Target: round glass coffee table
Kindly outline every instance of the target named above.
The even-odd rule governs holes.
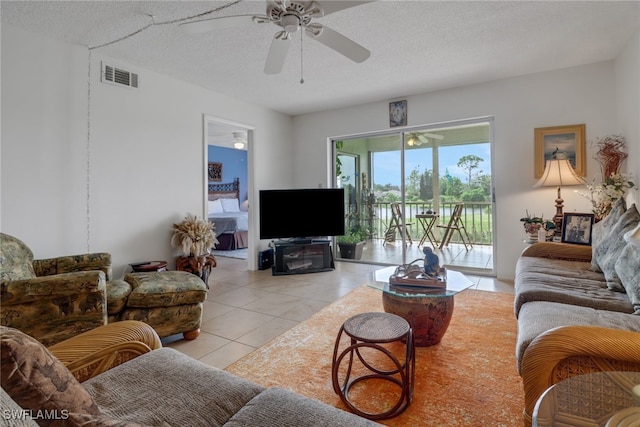
[[[453,313],[455,295],[471,287],[475,284],[458,271],[447,270],[447,279],[446,288],[431,288],[402,285],[390,285],[388,280],[397,268],[392,266],[374,272],[373,277],[368,286],[382,291],[383,305],[385,312],[396,314],[408,321],[414,331],[414,345],[423,347],[436,345],[440,342],[448,327]]]

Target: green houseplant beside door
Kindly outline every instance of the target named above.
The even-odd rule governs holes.
[[[368,231],[362,228],[356,228],[348,231],[345,235],[336,237],[340,253],[340,257],[344,259],[354,259],[358,260],[361,259],[363,250],[365,245],[368,234]]]

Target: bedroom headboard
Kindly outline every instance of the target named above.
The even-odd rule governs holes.
[[[237,176],[232,182],[224,183],[208,183],[208,200],[214,200],[222,198],[239,198],[239,179]]]

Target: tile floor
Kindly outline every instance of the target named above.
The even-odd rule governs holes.
[[[217,257],[217,265],[209,279],[210,288],[204,305],[201,335],[194,341],[184,341],[181,335],[163,338],[163,344],[189,355],[205,363],[222,369],[267,343],[331,303],[367,281],[373,271],[384,267],[377,265],[337,262],[335,271],[285,276],[272,276],[270,270],[248,272],[246,260]],[[488,277],[466,275],[475,283],[475,289],[513,293],[513,284]]]
[[[434,252],[440,257],[440,264],[452,269],[463,269],[485,275],[490,275],[493,269],[493,246],[489,245],[475,245],[468,249],[461,243],[452,243],[441,249],[435,246]],[[363,250],[362,261],[368,262],[383,263],[395,265],[402,263],[402,255],[403,249],[400,241],[384,244],[383,239],[375,239],[373,240],[368,240]],[[419,246],[415,240],[412,245],[406,245],[406,262],[410,262],[416,259],[423,258],[424,255],[422,251],[424,246]],[[426,245],[434,248],[430,243]]]

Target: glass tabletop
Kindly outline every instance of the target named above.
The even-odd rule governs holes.
[[[447,277],[446,288],[428,288],[419,286],[401,285],[393,285],[389,284],[388,279],[396,270],[396,266],[391,266],[386,268],[374,271],[371,278],[367,284],[369,287],[383,291],[385,293],[401,297],[409,298],[424,297],[432,298],[437,297],[445,297],[452,296],[469,288],[475,284],[461,273],[457,271],[447,270]]]

